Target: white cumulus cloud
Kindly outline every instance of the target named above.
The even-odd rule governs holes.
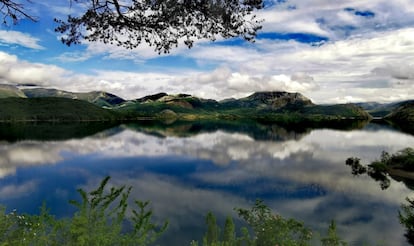
[[[10,31],[0,30],[0,43],[10,45],[19,45],[27,48],[36,49],[44,49],[44,47],[39,44],[40,39],[33,37],[33,36],[29,34],[16,31]]]

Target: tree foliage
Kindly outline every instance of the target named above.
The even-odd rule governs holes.
[[[62,42],[68,45],[77,44],[84,40],[89,41],[99,41],[116,45],[131,49],[135,48],[143,42],[147,43],[160,53],[167,52],[181,41],[188,47],[192,47],[194,40],[203,39],[215,40],[219,37],[228,38],[240,36],[246,40],[253,41],[258,31],[261,27],[260,22],[252,12],[263,7],[263,0],[131,0],[127,1],[111,0],[73,0],[73,2],[87,5],[84,13],[79,16],[68,16],[67,21],[55,19],[59,25],[55,30],[63,34]]]
[[[290,245],[295,246],[304,245],[308,245],[308,241],[312,238],[312,231],[301,222],[293,219],[286,219],[277,214],[273,214],[270,208],[264,204],[262,200],[257,200],[254,206],[249,209],[244,209],[240,208],[236,209],[240,218],[241,217],[253,230],[254,236],[251,237],[249,245]]]

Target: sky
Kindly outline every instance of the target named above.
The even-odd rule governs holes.
[[[35,84],[39,86],[78,92],[101,90],[115,94],[125,99],[133,99],[161,92],[171,94],[184,93],[218,100],[243,97],[258,91],[278,91],[299,92],[316,103],[341,103],[374,101],[387,102],[414,99],[414,0],[265,0],[265,8],[254,13],[260,18],[264,19],[263,26],[254,44],[237,38],[226,40],[220,39],[214,42],[201,40],[190,49],[182,45],[165,55],[160,55],[151,47],[144,44],[133,50],[97,43],[84,43],[69,47],[61,43],[59,34],[54,32],[56,25],[54,18],[64,19],[69,14],[76,15],[78,10],[69,0],[43,0],[25,4],[26,11],[37,17],[38,21],[21,20],[17,25],[0,25],[0,84]]]

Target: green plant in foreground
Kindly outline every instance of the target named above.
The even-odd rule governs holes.
[[[403,204],[401,205],[401,209],[399,212],[399,218],[400,222],[406,229],[405,237],[406,237],[408,242],[412,245],[414,245],[414,200],[407,197],[406,200],[409,204]]]
[[[347,243],[341,240],[338,235],[336,229],[336,223],[333,221],[331,221],[331,222],[328,229],[328,235],[325,237],[321,238],[321,242],[323,246],[343,246],[347,245]]]
[[[247,227],[240,228],[240,236],[236,236],[234,223],[231,217],[227,217],[224,227],[223,233],[220,233],[220,229],[213,214],[211,212],[207,214],[206,219],[207,230],[203,240],[203,246],[236,246],[240,245],[247,246],[273,246],[277,245],[284,246],[294,246],[311,245],[313,233],[309,228],[305,227],[303,223],[293,219],[286,219],[279,215],[273,214],[269,207],[264,204],[261,200],[257,200],[252,208],[248,209],[237,208],[236,210],[239,216],[247,223]],[[327,235],[321,239],[321,245],[326,246],[342,246],[347,244],[339,238],[336,229],[336,224],[332,221],[328,229]],[[198,246],[198,242],[194,241],[190,243],[193,246]]]
[[[39,215],[19,215],[16,211],[6,214],[5,207],[0,207],[0,246],[65,245],[87,246],[126,245],[150,245],[167,229],[167,222],[160,227],[151,221],[152,211],[148,207],[149,203],[135,200],[136,209],[130,208],[128,204],[128,200],[132,187],[113,187],[107,190],[108,177],[101,182],[99,187],[91,192],[87,192],[82,189],[77,190],[81,196],[81,201],[70,201],[79,210],[70,218],[56,219],[43,204]],[[279,215],[273,214],[270,208],[264,204],[261,200],[257,200],[255,204],[249,209],[236,208],[236,210],[240,218],[246,222],[247,226],[240,229],[240,234],[236,235],[236,227],[231,217],[226,218],[223,230],[218,226],[214,215],[210,212],[206,217],[207,230],[202,242],[203,246],[234,246],[238,245],[253,246],[273,246],[277,245],[290,246],[310,245],[313,234],[311,230],[302,223],[293,219],[286,219]],[[335,222],[332,222],[329,227],[327,236],[321,239],[322,246],[335,246],[346,245],[337,235]],[[399,215],[409,221],[413,218],[410,207],[405,214]],[[197,246],[199,242],[193,241],[191,246]]]
[[[0,246],[17,245],[69,245],[85,246],[128,245],[148,245],[153,242],[166,230],[168,224],[166,221],[161,227],[151,222],[152,212],[148,207],[149,203],[135,200],[136,209],[129,209],[128,200],[131,191],[131,187],[110,188],[109,192],[104,190],[110,178],[106,177],[97,189],[89,193],[80,188],[78,191],[82,198],[81,202],[75,201],[70,202],[79,209],[72,218],[55,219],[43,205],[40,215],[19,215],[15,212],[6,214],[4,208],[0,209]]]

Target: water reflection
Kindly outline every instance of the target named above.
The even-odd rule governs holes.
[[[26,140],[0,143],[0,202],[21,211],[35,212],[45,199],[53,214],[64,216],[74,211],[67,203],[68,199],[77,199],[76,188],[94,189],[103,177],[110,175],[113,185],[133,185],[132,197],[151,201],[157,218],[160,222],[169,219],[170,226],[164,238],[168,245],[189,245],[190,239],[200,239],[204,229],[203,218],[207,211],[213,211],[222,223],[226,214],[233,214],[233,207],[249,207],[256,198],[261,198],[274,210],[285,216],[305,221],[307,225],[324,232],[332,218],[337,222],[339,234],[349,242],[377,244],[405,244],[404,231],[397,219],[399,205],[411,192],[404,184],[394,181],[387,190],[381,191],[375,182],[366,177],[353,177],[344,162],[349,156],[357,156],[369,162],[375,160],[382,151],[395,152],[408,146],[414,146],[414,137],[392,130],[379,127],[348,130],[321,129],[297,131],[276,126],[253,125],[249,123],[238,125],[228,125],[179,124],[166,127],[147,123],[143,124],[123,125],[89,136],[58,141],[52,138],[46,141]]]
[[[64,140],[76,138],[84,138],[117,126],[116,122],[88,122],[75,124],[71,123],[60,123],[37,122],[33,123],[0,123],[0,141],[4,141],[13,142],[25,140],[39,140],[43,141],[50,140]]]

